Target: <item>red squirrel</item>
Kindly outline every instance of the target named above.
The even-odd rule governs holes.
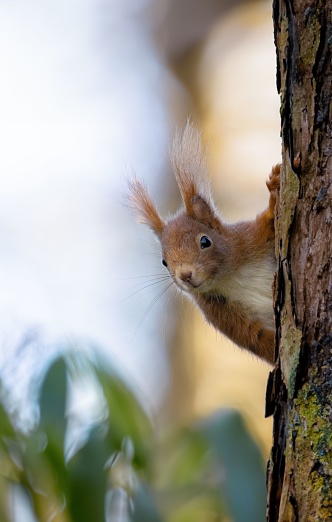
[[[208,322],[239,346],[272,364],[274,360],[275,331],[272,298],[272,283],[276,265],[274,250],[275,248],[274,211],[279,182],[280,165],[274,166],[266,184],[270,192],[269,204],[266,210],[257,216],[254,220],[228,224],[223,222],[213,202],[207,172],[207,165],[200,141],[200,133],[188,122],[182,135],[176,134],[171,150],[171,162],[181,194],[184,206],[172,217],[163,219],[158,212],[145,184],[135,178],[129,181],[129,200],[140,221],[149,226],[159,239],[162,250],[162,263],[168,271],[176,286],[196,303]]]

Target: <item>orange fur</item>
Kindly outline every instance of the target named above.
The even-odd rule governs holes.
[[[171,160],[185,208],[165,223],[159,215],[145,186],[137,180],[130,183],[130,199],[141,220],[149,226],[157,235],[161,243],[163,259],[175,284],[197,304],[208,322],[240,346],[271,363],[274,361],[274,328],[272,298],[272,281],[275,268],[274,245],[274,210],[279,183],[280,165],[273,167],[267,186],[270,192],[269,207],[253,220],[228,225],[223,223],[213,203],[207,175],[206,161],[200,143],[200,135],[188,122],[183,135],[177,134],[171,150]]]
[[[128,181],[129,189],[128,201],[130,207],[134,210],[138,217],[140,222],[147,225],[160,237],[165,226],[164,222],[161,218],[153,202],[145,184],[140,181],[136,178]]]

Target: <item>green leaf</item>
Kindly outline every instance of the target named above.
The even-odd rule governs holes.
[[[0,402],[0,437],[6,437],[15,439],[16,437],[16,433],[14,428],[9,417],[2,404]]]
[[[239,413],[234,410],[221,410],[213,416],[200,423],[199,429],[208,440],[217,465],[220,470],[224,470],[225,480],[220,483],[220,492],[225,501],[232,519],[236,522],[265,522],[266,498],[265,476],[262,457],[257,446],[250,436]]]
[[[57,494],[66,493],[67,487],[67,472],[65,462],[64,446],[67,426],[66,417],[67,387],[67,373],[65,360],[60,356],[49,367],[42,383],[39,400],[40,408],[40,420],[38,428],[38,433],[35,434],[35,444],[42,436],[44,432],[46,435],[46,441],[45,448],[38,452],[43,452],[43,456],[48,462],[42,464],[42,458],[37,459],[43,469],[47,469],[47,473],[53,477],[53,481],[56,486]],[[29,451],[35,452],[37,457],[37,448],[32,449],[30,446]],[[35,470],[37,476],[39,471]],[[32,443],[31,437],[29,442]],[[26,457],[29,458],[28,452]]]
[[[98,426],[91,430],[89,438],[85,444],[70,460],[67,465],[68,469],[69,494],[68,497],[68,510],[70,514],[72,522],[102,522],[105,518],[105,498],[107,482],[107,476],[106,463],[110,457],[109,448],[104,437],[105,433]]]
[[[109,491],[107,495],[106,509],[107,511],[107,520],[111,522],[115,521],[118,522],[130,522],[130,518],[129,514],[130,508],[130,498],[126,490],[120,486]],[[148,519],[145,521],[148,522]]]
[[[162,468],[160,472],[162,483],[161,485],[176,487],[187,486],[190,484],[196,484],[200,482],[202,475],[206,470],[208,465],[208,454],[209,450],[207,442],[200,432],[188,428],[183,428],[172,434],[166,441],[164,438],[164,445],[158,456],[160,462],[159,464]]]
[[[9,522],[8,509],[8,496],[9,498],[8,491],[8,481],[4,479],[3,479],[0,474],[0,518],[1,522]],[[0,463],[1,461],[1,455],[0,457]]]
[[[219,522],[228,520],[225,515],[217,495],[212,495],[212,490],[207,494],[203,494],[198,491],[196,495],[189,498],[170,513],[166,520],[169,522],[197,522],[214,521]]]
[[[157,459],[157,486],[154,493],[161,511],[168,522],[200,522],[204,520],[222,520],[221,514],[225,512],[217,486],[217,481],[213,475],[214,466],[210,458],[211,451],[207,440],[199,431],[192,428],[181,428],[163,438],[158,447],[158,453],[154,455],[154,464]]]
[[[147,483],[140,482],[138,485],[135,497],[134,498],[134,505],[131,516],[131,522],[162,522],[162,518],[158,512],[152,493]]]
[[[53,362],[49,368],[42,383],[39,401],[40,407],[40,420],[39,427],[44,430],[49,440],[54,440],[56,444],[63,448],[66,430],[66,421],[65,417],[66,409],[67,383],[67,375],[65,362],[61,356]]]
[[[117,450],[121,449],[122,442],[125,437],[130,437],[134,447],[133,464],[139,468],[143,468],[147,470],[149,455],[151,450],[152,436],[152,428],[148,417],[145,413],[132,393],[118,377],[103,370],[97,368],[96,373],[103,390],[104,395],[108,406],[109,414],[109,422],[110,426],[108,436],[111,446]]]

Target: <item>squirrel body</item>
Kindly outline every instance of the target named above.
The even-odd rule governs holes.
[[[129,198],[132,206],[142,222],[148,225],[158,237],[162,250],[162,262],[169,272],[176,286],[195,302],[208,322],[242,348],[246,349],[270,363],[274,363],[274,344],[275,330],[273,316],[272,293],[272,282],[275,269],[274,238],[274,210],[277,192],[279,187],[279,165],[273,167],[267,185],[270,191],[269,207],[254,220],[230,224],[223,223],[213,203],[207,175],[206,161],[201,146],[199,132],[188,123],[182,135],[176,135],[171,152],[173,168],[185,207],[176,214],[165,220],[161,218],[144,184],[136,178],[129,182],[130,192]]]

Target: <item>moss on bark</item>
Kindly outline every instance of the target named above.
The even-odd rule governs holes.
[[[281,126],[283,163],[276,240],[278,267],[275,289],[275,304],[277,335],[277,364],[269,383],[268,411],[274,410],[274,440],[268,472],[268,507],[267,516],[269,522],[303,522],[332,520],[332,409],[330,404],[332,395],[332,142],[331,122],[332,118],[332,1],[275,0],[273,6],[275,37],[277,52],[277,84],[281,99]]]

